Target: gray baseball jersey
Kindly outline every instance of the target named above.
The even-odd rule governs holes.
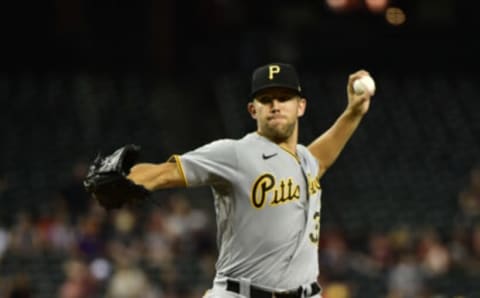
[[[217,272],[214,282],[220,282],[228,278],[249,278],[253,284],[275,289],[289,289],[315,281],[318,274],[317,250],[320,225],[321,188],[318,179],[318,162],[304,145],[297,145],[296,155],[283,148],[257,133],[251,133],[238,140],[227,139],[216,141],[179,156],[173,155],[188,187],[207,185],[211,186],[215,200],[215,208],[217,216],[217,235],[219,254],[216,266]]]

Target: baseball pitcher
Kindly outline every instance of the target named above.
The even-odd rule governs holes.
[[[213,192],[217,223],[219,256],[216,265],[216,275],[211,289],[204,296],[209,298],[224,297],[321,297],[321,288],[316,282],[318,274],[318,246],[320,227],[321,190],[320,179],[334,162],[368,110],[372,92],[354,93],[353,81],[370,74],[362,69],[350,75],[347,85],[348,104],[345,110],[330,128],[306,147],[298,143],[299,119],[305,112],[307,101],[303,96],[296,70],[290,64],[272,63],[258,68],[253,72],[251,90],[251,101],[248,105],[248,111],[257,124],[257,130],[237,140],[228,139],[218,140],[181,155],[173,155],[167,162],[159,164],[140,163],[122,170],[119,175],[123,182],[114,185],[127,185],[130,192],[130,197],[144,197],[150,192],[164,188],[210,186]],[[103,200],[110,200],[108,195],[112,190],[101,191],[92,186],[96,183],[90,183],[90,191]],[[97,169],[115,164],[119,158],[112,160],[106,162],[97,161]],[[119,151],[114,157],[122,156],[123,151]],[[109,205],[119,207],[119,201]],[[139,196],[131,195],[138,190]]]

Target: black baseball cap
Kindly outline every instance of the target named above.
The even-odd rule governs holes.
[[[284,63],[272,63],[265,65],[261,66],[255,69],[252,76],[251,89],[251,98],[254,98],[258,92],[267,88],[276,87],[280,87],[290,89],[298,93],[298,95],[301,95],[301,88],[299,80],[297,73],[295,69],[292,65]]]

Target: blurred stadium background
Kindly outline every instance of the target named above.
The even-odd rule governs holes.
[[[0,151],[0,297],[91,298],[200,297],[212,282],[216,249],[212,198],[208,189],[159,191],[145,204],[107,214],[86,196],[81,184],[87,165],[98,151],[109,152],[129,142],[142,145],[144,161],[162,162],[173,153],[182,153],[218,138],[239,137],[255,128],[245,110],[252,68],[275,60],[293,63],[299,71],[309,103],[307,114],[301,121],[300,141],[304,144],[330,126],[345,105],[345,85],[348,73],[362,67],[372,72],[378,88],[368,115],[334,167],[322,180],[323,196],[320,266],[324,298],[375,297],[403,298],[424,297],[480,297],[480,102],[477,89],[480,83],[478,33],[480,20],[472,2],[464,0],[358,0],[262,1],[214,0],[192,1],[49,0],[45,1],[10,1],[2,4],[2,53],[0,63]]]

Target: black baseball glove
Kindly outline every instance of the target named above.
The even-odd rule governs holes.
[[[84,185],[86,189],[99,203],[103,207],[107,210],[121,208],[124,204],[128,204],[140,201],[146,198],[150,193],[150,191],[126,178],[130,171],[130,168],[135,164],[140,152],[140,147],[136,145],[127,145],[117,150],[109,156],[103,157],[99,154],[94,160],[84,181]]]

